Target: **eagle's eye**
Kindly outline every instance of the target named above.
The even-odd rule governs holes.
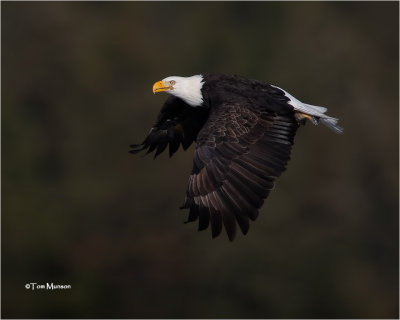
[[[171,86],[175,85],[176,81],[175,80],[171,80],[170,83]]]

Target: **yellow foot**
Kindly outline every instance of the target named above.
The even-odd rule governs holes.
[[[311,122],[315,124],[316,123],[316,119],[312,116],[304,113],[299,112],[295,112],[295,114],[294,114],[297,121],[299,123],[304,125],[306,120],[307,119],[311,121]]]

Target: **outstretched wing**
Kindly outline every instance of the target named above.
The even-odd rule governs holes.
[[[196,108],[191,107],[182,100],[171,95],[166,101],[158,116],[157,121],[151,129],[148,135],[141,144],[137,144],[131,145],[132,150],[129,151],[134,154],[147,149],[147,153],[155,152],[154,158],[164,151],[169,144],[169,155],[172,156],[178,149],[181,144],[184,150],[186,150],[196,138],[198,133],[208,117],[209,109],[200,107]]]
[[[298,124],[294,116],[293,110],[288,109],[279,114],[266,108],[257,108],[251,105],[249,101],[244,99],[238,104],[225,103],[213,108],[207,121],[199,133],[194,158],[193,170],[190,176],[185,200],[182,208],[190,208],[188,223],[199,218],[199,230],[206,229],[211,223],[212,237],[220,235],[223,224],[231,241],[236,235],[236,221],[245,235],[249,228],[249,219],[255,220],[258,214],[258,210],[274,186],[274,181],[285,170],[290,154]]]

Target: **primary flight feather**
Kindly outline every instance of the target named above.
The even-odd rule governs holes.
[[[211,226],[212,237],[218,236],[224,226],[230,240],[235,239],[237,224],[244,235],[249,231],[249,220],[257,219],[258,211],[274,186],[274,181],[286,169],[297,128],[308,119],[315,124],[322,123],[337,133],[342,133],[343,129],[337,125],[338,119],[326,115],[327,108],[302,103],[284,90],[275,86],[237,76],[218,74],[206,74],[189,77],[171,76],[155,83],[152,92],[166,92],[170,94],[161,110],[156,122],[143,142],[138,145],[132,145],[131,154],[147,149],[147,153],[155,151],[155,158],[168,147],[170,157],[176,152],[181,144],[185,151],[194,141],[196,145],[192,171],[190,175],[185,199],[181,208],[190,210],[187,222],[199,220],[199,230],[203,230]]]

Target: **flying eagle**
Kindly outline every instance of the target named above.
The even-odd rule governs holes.
[[[155,152],[154,159],[169,146],[169,156],[173,155],[181,144],[185,151],[195,140],[196,145],[192,171],[189,178],[185,199],[181,209],[189,209],[188,223],[199,219],[199,230],[207,229],[210,224],[213,238],[220,234],[224,225],[230,241],[236,236],[237,223],[244,235],[249,231],[249,219],[254,220],[258,217],[258,211],[274,186],[275,179],[285,170],[298,127],[308,119],[314,124],[322,123],[337,133],[342,133],[343,129],[337,125],[338,119],[326,115],[327,108],[303,103],[279,87],[234,75],[212,74],[203,74],[189,77],[171,76],[155,83],[152,92],[166,92],[170,94],[159,114],[156,122],[142,143],[130,146],[134,154],[147,149],[147,153]]]

